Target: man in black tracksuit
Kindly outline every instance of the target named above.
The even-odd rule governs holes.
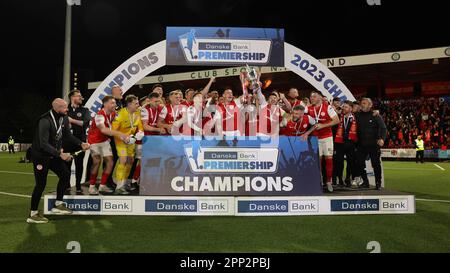
[[[380,158],[381,154],[380,148],[384,145],[384,141],[387,135],[387,129],[385,124],[380,115],[373,115],[372,102],[370,98],[363,98],[361,101],[361,111],[355,114],[358,130],[357,159],[358,169],[357,167],[355,177],[359,177],[362,178],[363,182],[360,187],[365,188],[369,188],[369,184],[365,167],[365,161],[367,157],[369,157],[374,171],[377,191],[381,189],[381,162]]]
[[[36,184],[33,191],[31,201],[31,209],[29,218],[27,220],[28,223],[47,223],[48,219],[38,214],[38,208],[41,197],[46,185],[48,172],[50,169],[58,176],[59,180],[57,187],[57,195],[55,204],[51,211],[60,214],[70,214],[72,212],[63,201],[65,191],[69,185],[70,179],[70,171],[67,166],[66,162],[71,160],[72,156],[62,150],[63,143],[66,142],[76,145],[85,150],[89,149],[89,144],[83,143],[78,139],[72,135],[69,126],[69,121],[67,115],[68,108],[66,102],[61,99],[55,99],[52,104],[52,110],[46,113],[39,118],[38,125],[33,140],[31,151],[35,180]]]
[[[82,106],[83,98],[79,90],[72,90],[69,94],[70,105],[68,109],[68,115],[72,133],[74,136],[82,142],[86,142],[87,134],[87,129],[91,120],[90,111],[86,108]],[[82,152],[73,159],[75,163],[76,185],[76,189],[77,193],[81,193],[81,180],[83,172],[83,164],[85,153],[86,152]],[[71,145],[67,145],[70,143],[63,143],[63,147],[64,151],[73,153],[80,149]],[[68,162],[69,171],[72,164],[72,162]]]

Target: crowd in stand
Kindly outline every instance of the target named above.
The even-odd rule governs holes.
[[[449,106],[447,102],[438,98],[424,98],[420,98],[397,100],[378,100],[374,101],[374,108],[379,110],[384,119],[388,129],[388,137],[386,143],[386,148],[414,148],[414,141],[420,134],[425,142],[425,149],[447,149],[450,144],[450,134],[447,126],[450,121]]]

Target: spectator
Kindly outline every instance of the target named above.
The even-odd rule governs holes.
[[[447,143],[447,137],[448,133],[447,124],[449,120],[448,114],[448,103],[440,101],[436,98],[421,98],[417,99],[397,100],[383,101],[379,100],[374,102],[386,123],[388,130],[388,138],[386,142],[388,148],[415,148],[414,141],[418,135],[422,135],[426,148],[439,147]]]

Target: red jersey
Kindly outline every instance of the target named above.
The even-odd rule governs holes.
[[[167,104],[161,111],[158,118],[162,118],[165,122],[167,124],[172,124],[176,121],[181,119],[183,114],[183,111],[185,111],[186,107],[185,105],[177,105]],[[180,127],[180,134],[182,131],[182,127]],[[169,136],[169,133],[165,134]]]
[[[141,119],[144,124],[147,124],[153,127],[157,127],[157,121],[160,114],[163,108],[163,106],[159,105],[154,109],[149,106],[151,105],[147,105],[146,107],[141,108]],[[145,135],[160,135],[160,133],[158,132],[145,131]]]
[[[256,136],[258,131],[258,114],[256,108],[256,106],[252,105],[246,105],[243,110],[242,114],[242,118],[245,119],[245,125],[241,127],[241,135],[246,136]]]
[[[259,118],[257,123],[258,125],[258,132],[265,134],[271,134],[275,133],[275,127],[279,128],[283,118],[283,116],[285,112],[280,107],[267,104],[266,106],[262,108],[259,114]],[[274,128],[274,130],[271,129]]]
[[[187,107],[194,105],[192,104],[194,104],[193,101],[189,102],[185,100],[179,104],[186,106]]]
[[[94,117],[91,123],[88,135],[88,143],[90,144],[94,144],[104,142],[109,140],[111,138],[108,136],[103,134],[97,126],[102,123],[106,128],[111,128],[111,124],[112,122],[115,118],[116,112],[113,112],[109,115],[108,116],[104,110],[105,109],[100,109]]]
[[[337,116],[337,115],[334,109],[328,103],[324,102],[321,105],[317,106],[309,106],[308,109],[308,115],[312,117],[316,122],[316,123],[323,124],[331,122],[333,117]],[[320,139],[328,138],[333,136],[331,127],[327,127],[320,130],[317,130],[313,131],[312,136],[316,136]]]
[[[183,112],[183,115],[187,115],[186,117],[187,122],[187,126],[183,128],[183,134],[186,135],[196,135],[203,134],[203,129],[207,123],[211,121],[212,119],[211,113],[205,112],[205,105],[204,103],[201,107],[197,107],[193,105],[187,108],[185,112]]]
[[[288,101],[291,103],[291,107],[294,108],[294,107],[299,105],[303,105],[303,102],[301,100],[295,99],[294,99],[292,103],[292,101]]]
[[[222,117],[222,127],[223,131],[235,131],[239,130],[238,122],[239,116],[240,113],[239,108],[235,101],[233,100],[227,105],[226,106],[222,103],[218,104]]]
[[[315,122],[315,120],[308,115],[304,114],[302,118],[297,121],[296,122],[291,119],[287,122],[286,126],[281,129],[280,135],[293,136],[299,136],[305,133]]]

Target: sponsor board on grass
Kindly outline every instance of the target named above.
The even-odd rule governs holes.
[[[292,216],[310,215],[383,214],[410,214],[415,213],[415,201],[412,195],[381,195],[379,196],[304,196],[282,197],[278,196],[264,197],[216,197],[194,196],[160,196],[156,197],[142,196],[128,196],[124,197],[110,196],[66,196],[64,200],[70,209],[74,210],[74,215],[149,215],[212,216]],[[56,197],[48,195],[45,198],[45,214],[50,214]]]

